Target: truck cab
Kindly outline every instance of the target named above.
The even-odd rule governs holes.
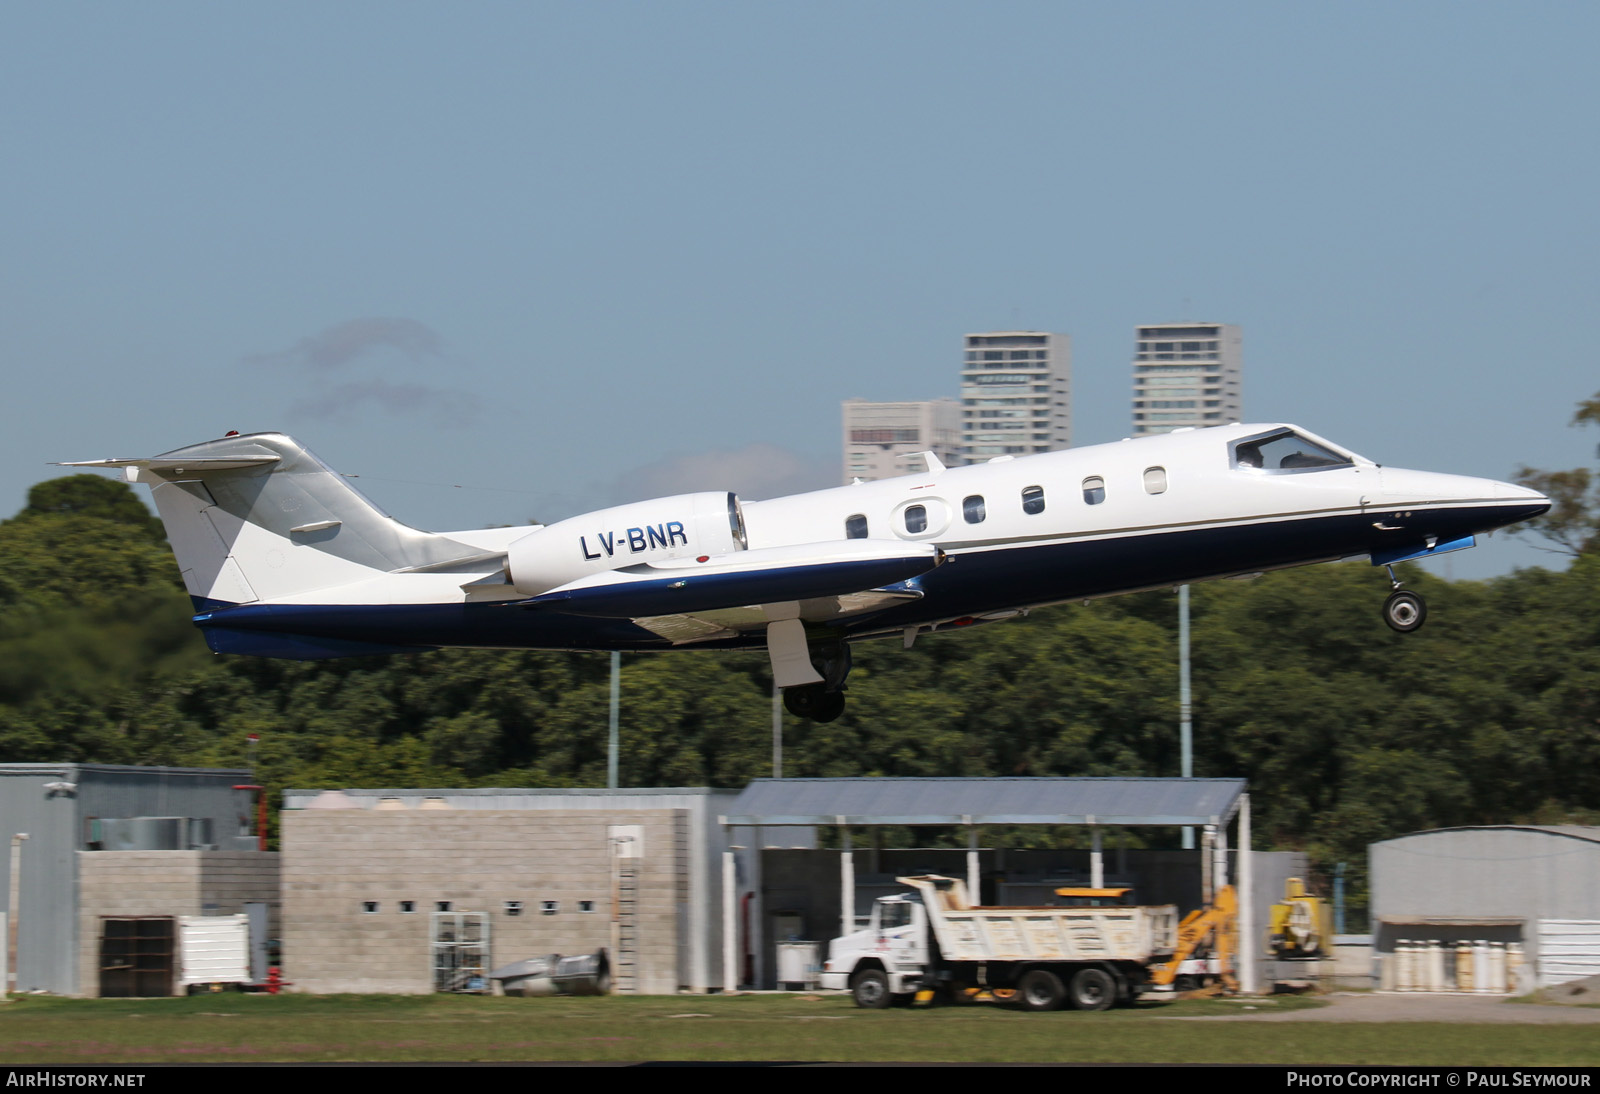
[[[909,1000],[922,985],[930,970],[930,950],[927,912],[918,893],[901,893],[880,898],[874,903],[867,928],[831,940],[821,976],[822,988],[850,989],[860,1005],[876,1009],[896,1000]]]

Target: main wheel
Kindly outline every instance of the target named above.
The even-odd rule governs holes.
[[[828,690],[825,684],[818,683],[783,688],[783,698],[786,709],[794,716],[822,723],[830,722],[841,716],[845,707],[845,699],[842,692]]]
[[[796,717],[809,719],[813,718],[821,699],[825,692],[825,686],[821,684],[807,684],[784,688],[782,692],[784,704],[789,713]]]
[[[892,1000],[887,973],[878,969],[867,969],[858,973],[852,981],[851,985],[853,1000],[857,1006],[866,1009],[886,1009]]]
[[[1389,627],[1398,632],[1408,633],[1417,629],[1425,622],[1427,614],[1426,604],[1421,596],[1407,590],[1396,590],[1386,600],[1383,609],[1384,620]]]
[[[844,711],[846,703],[845,697],[842,692],[830,691],[824,693],[811,718],[814,722],[823,723],[832,722],[841,716]]]
[[[1060,979],[1054,972],[1043,969],[1033,969],[1024,974],[1018,982],[1017,995],[1025,1009],[1036,1011],[1053,1011],[1061,1008],[1067,997]]]
[[[1082,968],[1074,975],[1071,982],[1071,1003],[1075,1009],[1091,1011],[1101,1011],[1109,1008],[1116,1000],[1116,985],[1111,975],[1101,968]]]

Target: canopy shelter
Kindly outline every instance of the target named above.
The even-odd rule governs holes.
[[[1101,830],[1104,826],[1192,827],[1201,830],[1202,873],[1206,892],[1227,883],[1227,829],[1238,820],[1239,890],[1251,891],[1249,796],[1244,779],[1043,777],[1031,778],[858,778],[753,780],[719,819],[724,826],[759,829],[767,827],[835,825],[841,828],[841,935],[855,930],[854,867],[850,828],[883,825],[918,826],[964,826],[969,830],[968,891],[978,893],[978,829],[984,825],[1087,825],[1092,829],[1091,877],[1096,888],[1102,883]],[[732,853],[724,861],[725,983],[737,983],[736,883]],[[1247,991],[1255,989],[1254,947],[1240,946],[1240,979]],[[1240,938],[1254,938],[1250,900],[1241,900]]]
[[[1030,778],[858,778],[753,779],[721,819],[723,824],[761,826],[808,825],[882,825],[1077,824],[1131,826],[1226,826],[1239,809],[1248,789],[1244,779],[1034,777]]]

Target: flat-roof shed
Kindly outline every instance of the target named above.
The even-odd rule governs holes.
[[[1151,826],[1201,829],[1202,868],[1206,890],[1227,883],[1228,827],[1238,821],[1239,891],[1251,892],[1250,815],[1246,780],[1219,778],[1112,778],[1090,777],[942,778],[848,778],[754,779],[718,820],[727,828],[834,825],[842,829],[840,934],[854,930],[854,862],[850,828],[882,825],[967,827],[969,834],[967,858],[969,890],[978,893],[978,828],[985,825],[1085,825],[1091,827],[1093,885],[1101,878],[1100,830],[1105,826],[1128,827]],[[724,855],[724,982],[738,983],[736,878],[733,854]],[[1247,992],[1256,989],[1255,948],[1240,946],[1240,980]],[[1240,911],[1240,938],[1255,938],[1252,901],[1243,900]]]

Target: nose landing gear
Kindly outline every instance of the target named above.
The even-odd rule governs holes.
[[[1403,589],[1391,565],[1385,567],[1389,574],[1393,590],[1383,605],[1383,617],[1386,624],[1397,632],[1408,633],[1416,630],[1422,626],[1427,616],[1426,602],[1419,594]]]

